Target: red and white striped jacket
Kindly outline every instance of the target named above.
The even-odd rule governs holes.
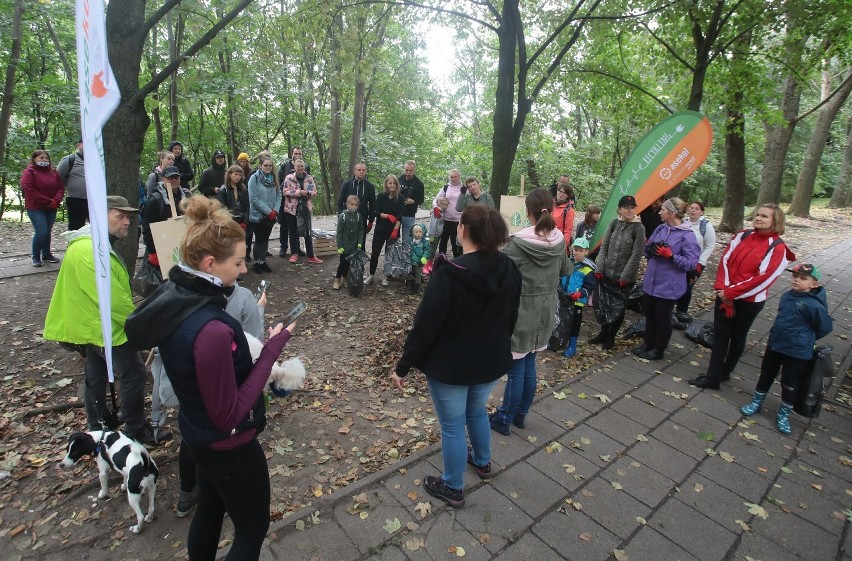
[[[726,248],[720,262],[713,290],[724,290],[726,299],[753,302],[761,302],[766,300],[769,288],[785,269],[789,263],[796,260],[795,256],[776,233],[763,234],[755,230],[742,230],[735,235]]]

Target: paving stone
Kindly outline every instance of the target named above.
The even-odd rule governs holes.
[[[616,481],[622,484],[625,492],[647,505],[654,508],[670,495],[675,486],[675,482],[632,458],[626,456],[619,459],[602,473],[602,477],[609,483]]]
[[[667,371],[662,374],[655,376],[650,380],[650,384],[664,391],[667,391],[681,395],[686,393],[691,399],[700,389],[689,385],[687,377],[674,376]],[[675,377],[679,378],[679,382],[674,380]]]
[[[641,363],[633,355],[628,353],[617,358],[601,367],[596,368],[591,371],[592,374],[605,373],[611,377],[619,380],[635,387],[637,387],[647,382],[653,374],[655,369],[648,363]]]
[[[357,558],[366,551],[360,553],[354,542],[336,522],[323,521],[318,525],[309,527],[302,531],[297,531],[290,527],[278,531],[276,539],[269,544],[268,549],[271,554],[271,559],[310,559],[315,557],[323,559],[331,559],[343,561],[349,561]]]
[[[559,424],[559,420],[553,422],[539,413],[537,410],[537,402],[533,404],[532,409],[526,418],[525,428],[523,429],[513,426],[512,432],[526,439],[535,445],[539,442],[550,441],[560,436],[566,432],[567,428],[564,424]],[[536,440],[530,441],[531,436]]]
[[[648,431],[647,427],[624,416],[609,408],[608,407],[586,421],[587,425],[623,444],[628,446],[636,442],[636,435],[643,435]]]
[[[718,392],[710,390],[703,390],[690,400],[688,406],[696,409],[730,425],[736,424],[742,417],[739,408],[742,405],[737,405],[733,402],[724,400],[724,396]],[[736,403],[743,401],[738,399]]]
[[[828,431],[831,434],[848,439],[852,439],[852,425],[848,415],[842,415],[828,411],[823,408],[819,418],[813,421],[817,428],[825,427]]]
[[[838,518],[834,513],[840,513],[849,507],[849,500],[843,502],[837,499],[828,491],[826,483],[814,483],[810,485],[800,485],[789,480],[779,478],[768,493],[776,502],[781,501],[790,513],[799,516],[828,531],[838,536],[842,534],[846,521],[844,516]],[[812,486],[816,485],[820,490]]]
[[[547,510],[565,494],[565,489],[528,463],[521,462],[514,465],[503,471],[492,480],[493,487],[520,507],[534,519]]]
[[[641,560],[690,561],[698,561],[694,557],[670,540],[649,526],[644,526],[630,542],[623,548],[629,560]]]
[[[575,383],[568,386],[571,390],[571,394],[565,400],[592,413],[596,412],[607,405],[598,399],[594,398],[594,394],[601,393],[596,389],[584,383]],[[584,394],[586,398],[579,397]]]
[[[684,399],[675,398],[668,395],[663,395],[664,390],[650,383],[648,383],[639,388],[632,393],[633,399],[640,399],[661,410],[670,414],[683,407],[686,402]]]
[[[628,455],[643,464],[648,466],[674,481],[681,481],[697,464],[697,460],[685,454],[652,437],[648,442],[642,442],[631,448]]]
[[[821,528],[793,514],[784,513],[778,506],[764,500],[761,504],[768,512],[768,519],[754,518],[751,523],[752,530],[781,547],[805,559],[814,561],[831,559],[835,558],[840,543],[840,538]]]
[[[592,414],[585,409],[576,405],[567,399],[562,400],[554,398],[552,393],[536,401],[533,407],[533,411],[555,424],[560,426],[566,431],[573,426],[578,425]],[[571,385],[560,385],[552,391],[573,390]]]
[[[793,553],[782,548],[761,535],[753,532],[744,532],[740,541],[736,548],[735,555],[732,559],[746,559],[747,556],[757,560],[768,561],[802,561],[803,558],[798,557]]]
[[[499,561],[561,561],[565,559],[550,548],[532,533],[526,533],[515,543],[499,555]]]
[[[510,542],[517,540],[522,534],[528,530],[533,521],[512,499],[506,497],[499,493],[491,486],[485,486],[478,489],[466,497],[466,507],[455,513],[457,521],[476,537],[487,533],[491,539],[484,546],[493,553],[502,549]]]
[[[693,508],[734,533],[742,533],[742,528],[736,523],[737,519],[745,521],[752,517],[748,513],[743,498],[729,490],[695,472],[679,486],[680,492],[674,495],[676,499]]]
[[[800,448],[799,457],[816,468],[820,472],[827,473],[842,477],[844,476],[848,477],[852,474],[849,466],[845,466],[839,462],[839,457],[842,455],[848,458],[852,455],[850,452],[842,454],[818,444],[812,442],[810,443],[801,443]]]
[[[852,490],[852,482],[847,479],[842,479],[830,474],[816,470],[820,475],[816,475],[807,470],[814,470],[815,468],[800,459],[794,459],[789,462],[787,466],[790,470],[790,474],[781,472],[780,477],[777,483],[783,485],[789,481],[804,487],[809,487],[814,484],[821,485],[823,489],[821,493],[830,497],[835,501],[848,505],[850,501],[847,490]]]
[[[709,457],[699,466],[697,473],[737,494],[745,500],[756,503],[764,496],[771,483],[759,474],[754,473],[735,463],[726,461],[718,456]]]
[[[399,503],[404,506],[410,506],[414,504],[408,496],[408,493],[413,492],[420,496],[427,495],[422,486],[422,480],[425,475],[435,475],[435,465],[428,459],[437,455],[439,465],[441,461],[440,453],[421,458],[421,461],[407,467],[405,475],[398,472],[394,475],[383,481],[385,489],[396,498]],[[479,480],[472,469],[465,473],[465,483],[468,484]],[[365,489],[369,494],[370,489]],[[415,483],[416,480],[421,483]]]
[[[577,489],[586,480],[594,476],[600,471],[600,467],[581,456],[568,446],[567,442],[560,442],[563,446],[562,451],[550,453],[543,449],[527,459],[527,463],[542,472],[558,484],[564,489],[563,496]],[[566,472],[565,464],[572,466],[572,473]]]
[[[617,490],[608,482],[600,478],[595,478],[579,492],[574,495],[573,499],[580,502],[583,506],[582,511],[608,530],[623,539],[629,537],[641,524],[635,517],[648,518],[651,509],[622,490]],[[627,484],[623,479],[617,482],[623,487]]]
[[[800,446],[806,447],[813,443],[818,444],[834,451],[839,455],[845,455],[848,457],[852,454],[847,450],[852,444],[852,436],[848,436],[844,434],[838,434],[833,431],[820,430],[820,426],[818,419],[812,423],[800,442]]]
[[[687,406],[679,410],[672,415],[670,420],[697,433],[702,432],[709,432],[719,437],[729,430],[729,425],[702,412],[691,408]]]
[[[649,525],[671,540],[675,541],[692,555],[703,561],[723,560],[736,539],[736,534],[727,530],[696,510],[677,500],[669,499],[648,521]]]
[[[692,359],[701,364],[697,366],[690,365],[688,360],[674,363],[665,368],[663,376],[668,376],[670,380],[672,376],[677,377],[682,379],[682,383],[702,374],[706,371],[709,360],[709,351],[707,357],[700,359],[694,356],[694,351],[690,351],[693,355]]]
[[[622,381],[610,375],[610,372],[603,372],[598,374],[587,376],[583,381],[599,393],[606,395],[614,401],[625,394],[634,390],[636,385]]]
[[[644,376],[644,374],[652,375],[670,365],[668,362],[653,362],[644,360],[637,357],[631,353],[627,353],[619,362],[619,369],[623,372],[633,373],[635,377],[629,377],[618,376],[621,380],[629,383],[633,380],[635,380],[636,385],[640,385],[641,380],[647,381],[652,376]],[[636,344],[640,344],[638,340]]]
[[[558,512],[550,513],[533,527],[533,532],[546,544],[570,561],[603,561],[609,559],[614,549],[618,546],[620,539],[595,522],[591,518],[579,511],[570,511],[568,515]],[[580,534],[589,536],[588,541],[580,538]]]
[[[740,437],[737,432],[733,432],[723,439],[715,448],[719,453],[723,451],[733,455],[737,464],[754,473],[758,474],[770,480],[774,480],[779,470],[786,462],[791,453],[787,450],[783,456],[778,456],[774,452],[767,450],[762,442],[753,442]],[[745,433],[744,429],[736,427],[738,432]],[[755,432],[749,431],[749,434],[760,434],[759,430]]]
[[[600,466],[604,466],[613,461],[625,450],[625,446],[588,426],[584,425],[576,428],[565,435],[560,442],[563,446],[568,447],[588,460]],[[587,444],[584,439],[588,440]]]
[[[650,428],[658,425],[662,420],[668,416],[667,412],[653,406],[638,398],[626,395],[621,399],[617,401],[608,408],[619,413],[630,419]]]
[[[686,454],[698,460],[703,459],[706,455],[705,449],[713,444],[700,438],[694,430],[680,425],[669,420],[666,420],[657,428],[651,434],[653,437]]]
[[[456,518],[457,514],[466,510],[455,511],[447,507],[435,516],[419,522],[419,528],[405,535],[402,540],[403,545],[402,549],[411,561],[432,561],[436,559],[446,559],[457,558],[454,554],[449,554],[448,549],[453,546],[465,548],[465,559],[484,561],[490,559],[491,553],[480,543],[478,535],[474,535],[465,528]],[[420,547],[414,551],[405,546],[405,542],[418,539],[426,540],[426,547]]]
[[[402,548],[399,546],[391,544],[386,547],[372,556],[368,557],[366,561],[408,561],[408,558]]]
[[[347,512],[352,506],[351,500],[342,502],[334,509],[334,518],[340,525],[361,553],[365,554],[377,547],[390,537],[383,527],[387,519],[398,518],[404,527],[407,522],[414,521],[414,511],[401,505],[391,493],[383,487],[375,486],[368,490],[369,503],[371,507],[368,518],[362,521],[358,515],[352,515]],[[434,499],[433,504],[438,503]]]

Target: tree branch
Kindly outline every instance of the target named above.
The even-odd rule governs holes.
[[[182,0],[166,0],[162,6],[143,24],[139,31],[141,35],[146,36],[161,19],[170,11],[179,4],[180,4]]]
[[[644,22],[640,22],[640,25],[645,28],[652,37],[659,43],[679,62],[691,72],[694,72],[694,67],[687,61],[680,56],[675,49],[670,46],[665,40],[660,37]]]
[[[176,72],[182,62],[196,54],[202,48],[211,42],[214,37],[241,13],[254,0],[241,0],[236,6],[221,19],[209,30],[184,52],[162,70],[138,91],[134,100],[141,101],[160,86],[172,73]]]
[[[361,5],[384,4],[407,6],[455,16],[465,20],[473,22],[483,26],[496,33],[498,29],[497,25],[491,24],[459,11],[450,9],[433,6],[410,0],[362,0],[346,4],[342,4],[337,10],[341,10],[348,7],[353,7]],[[499,12],[494,17],[499,20]]]
[[[792,120],[793,123],[800,121],[821,108],[824,105],[832,101],[834,97],[852,81],[852,72],[848,68],[846,77],[837,88],[836,88],[818,104],[808,111]]]
[[[671,114],[675,113],[668,105],[656,96],[637,84],[632,83],[620,77],[601,70],[579,69],[568,69],[569,72],[585,73],[598,74],[613,79],[639,91],[651,98],[667,111]]]
[[[569,14],[561,24],[555,28],[551,34],[547,37],[533,54],[527,63],[524,57],[520,57],[521,65],[527,66],[528,68],[532,66],[538,58],[545,50],[562,32],[569,24],[573,23],[575,16],[583,4],[585,0],[579,0]]]

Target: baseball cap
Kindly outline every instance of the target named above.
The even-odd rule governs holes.
[[[162,177],[169,177],[180,176],[181,174],[180,170],[175,166],[169,166],[164,169],[162,173]]]
[[[577,247],[585,249],[589,249],[589,243],[588,239],[583,236],[582,236],[575,239],[572,244],[572,247]]]
[[[225,153],[221,150],[219,150],[217,149],[214,153],[213,157],[215,158],[218,157],[225,157]]]
[[[107,206],[108,210],[113,209],[133,213],[138,212],[138,209],[131,206],[126,198],[121,196],[115,195],[111,195],[107,197]]]
[[[629,206],[637,206],[636,202],[635,197],[629,195],[625,195],[619,199],[618,208]]]
[[[813,278],[818,281],[821,279],[821,272],[815,265],[811,264],[803,263],[805,264],[799,264],[787,270],[788,271],[794,273],[811,276]]]

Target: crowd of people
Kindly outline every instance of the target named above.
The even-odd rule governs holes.
[[[561,356],[575,358],[584,310],[604,288],[625,298],[641,286],[645,326],[644,341],[631,351],[643,360],[662,361],[672,335],[672,316],[687,315],[694,284],[701,276],[716,245],[716,235],[701,202],[662,197],[640,215],[635,197],[626,194],[618,202],[618,218],[600,225],[601,207],[587,205],[584,219],[574,227],[577,196],[567,176],[561,176],[550,189],[534,189],[524,198],[528,226],[513,233],[478,180],[453,169],[429,203],[429,226],[415,222],[417,210],[429,200],[414,161],[406,161],[401,176],[387,175],[379,192],[367,178],[365,163],[355,164],[353,176],[341,185],[337,206],[338,264],[331,287],[339,289],[347,275],[350,257],[372,239],[366,284],[376,276],[380,254],[399,242],[409,249],[412,287],[429,279],[390,382],[401,391],[413,367],[424,373],[441,429],[443,471],[422,480],[425,491],[456,509],[464,506],[464,466],[469,463],[481,479],[491,478],[491,432],[509,436],[513,426],[524,428],[538,387],[536,360],[551,340],[560,291],[569,299],[570,331]],[[266,423],[263,393],[273,364],[295,329],[295,324],[271,328],[259,359],[252,361],[245,333],[261,336],[262,316],[252,295],[238,283],[250,263],[255,274],[269,273],[269,238],[275,223],[281,224],[281,256],[289,249],[290,263],[322,264],[311,244],[312,200],[319,191],[299,148],[277,170],[269,153],[259,153],[255,170],[246,152],[227,168],[224,153],[216,150],[193,195],[190,189],[195,175],[178,142],[173,142],[143,183],[142,230],[147,265],[159,268],[160,261],[151,225],[182,214],[187,227],[178,249],[179,261],[163,284],[135,308],[127,268],[117,253],[111,250],[113,362],[120,385],[125,433],[150,446],[171,438],[169,430],[154,430],[144,417],[145,367],[138,350],[155,348],[179,402],[181,490],[177,513],[185,517],[197,503],[188,541],[190,558],[213,559],[226,512],[235,526],[233,550],[239,558],[256,559],[269,524],[270,485],[266,460],[257,438]],[[81,199],[82,144],[54,170],[48,153],[36,150],[21,180],[34,233],[32,245],[33,266],[59,262],[50,251],[50,231],[68,186],[69,243],[46,318],[44,338],[83,346],[86,361],[85,402],[88,429],[101,429],[110,413],[106,397],[106,366],[94,280],[91,231],[76,199]],[[708,371],[689,383],[714,391],[731,376],[744,350],[748,331],[763,307],[773,283],[796,257],[782,241],[786,218],[776,204],[758,206],[751,228],[738,232],[725,247],[715,278],[714,341]],[[814,341],[832,331],[819,269],[811,264],[798,264],[771,331],[753,400],[740,411],[747,416],[760,412],[769,388],[781,370],[782,401],[777,417],[778,430],[789,435],[792,402],[813,353]],[[107,199],[110,241],[126,238],[131,219],[141,212],[121,196]],[[624,308],[610,315],[588,344],[612,350],[624,318]],[[486,406],[500,376],[508,375],[500,405],[489,415]],[[606,228],[599,248],[590,244],[598,227]],[[473,332],[477,344],[460,344]]]

